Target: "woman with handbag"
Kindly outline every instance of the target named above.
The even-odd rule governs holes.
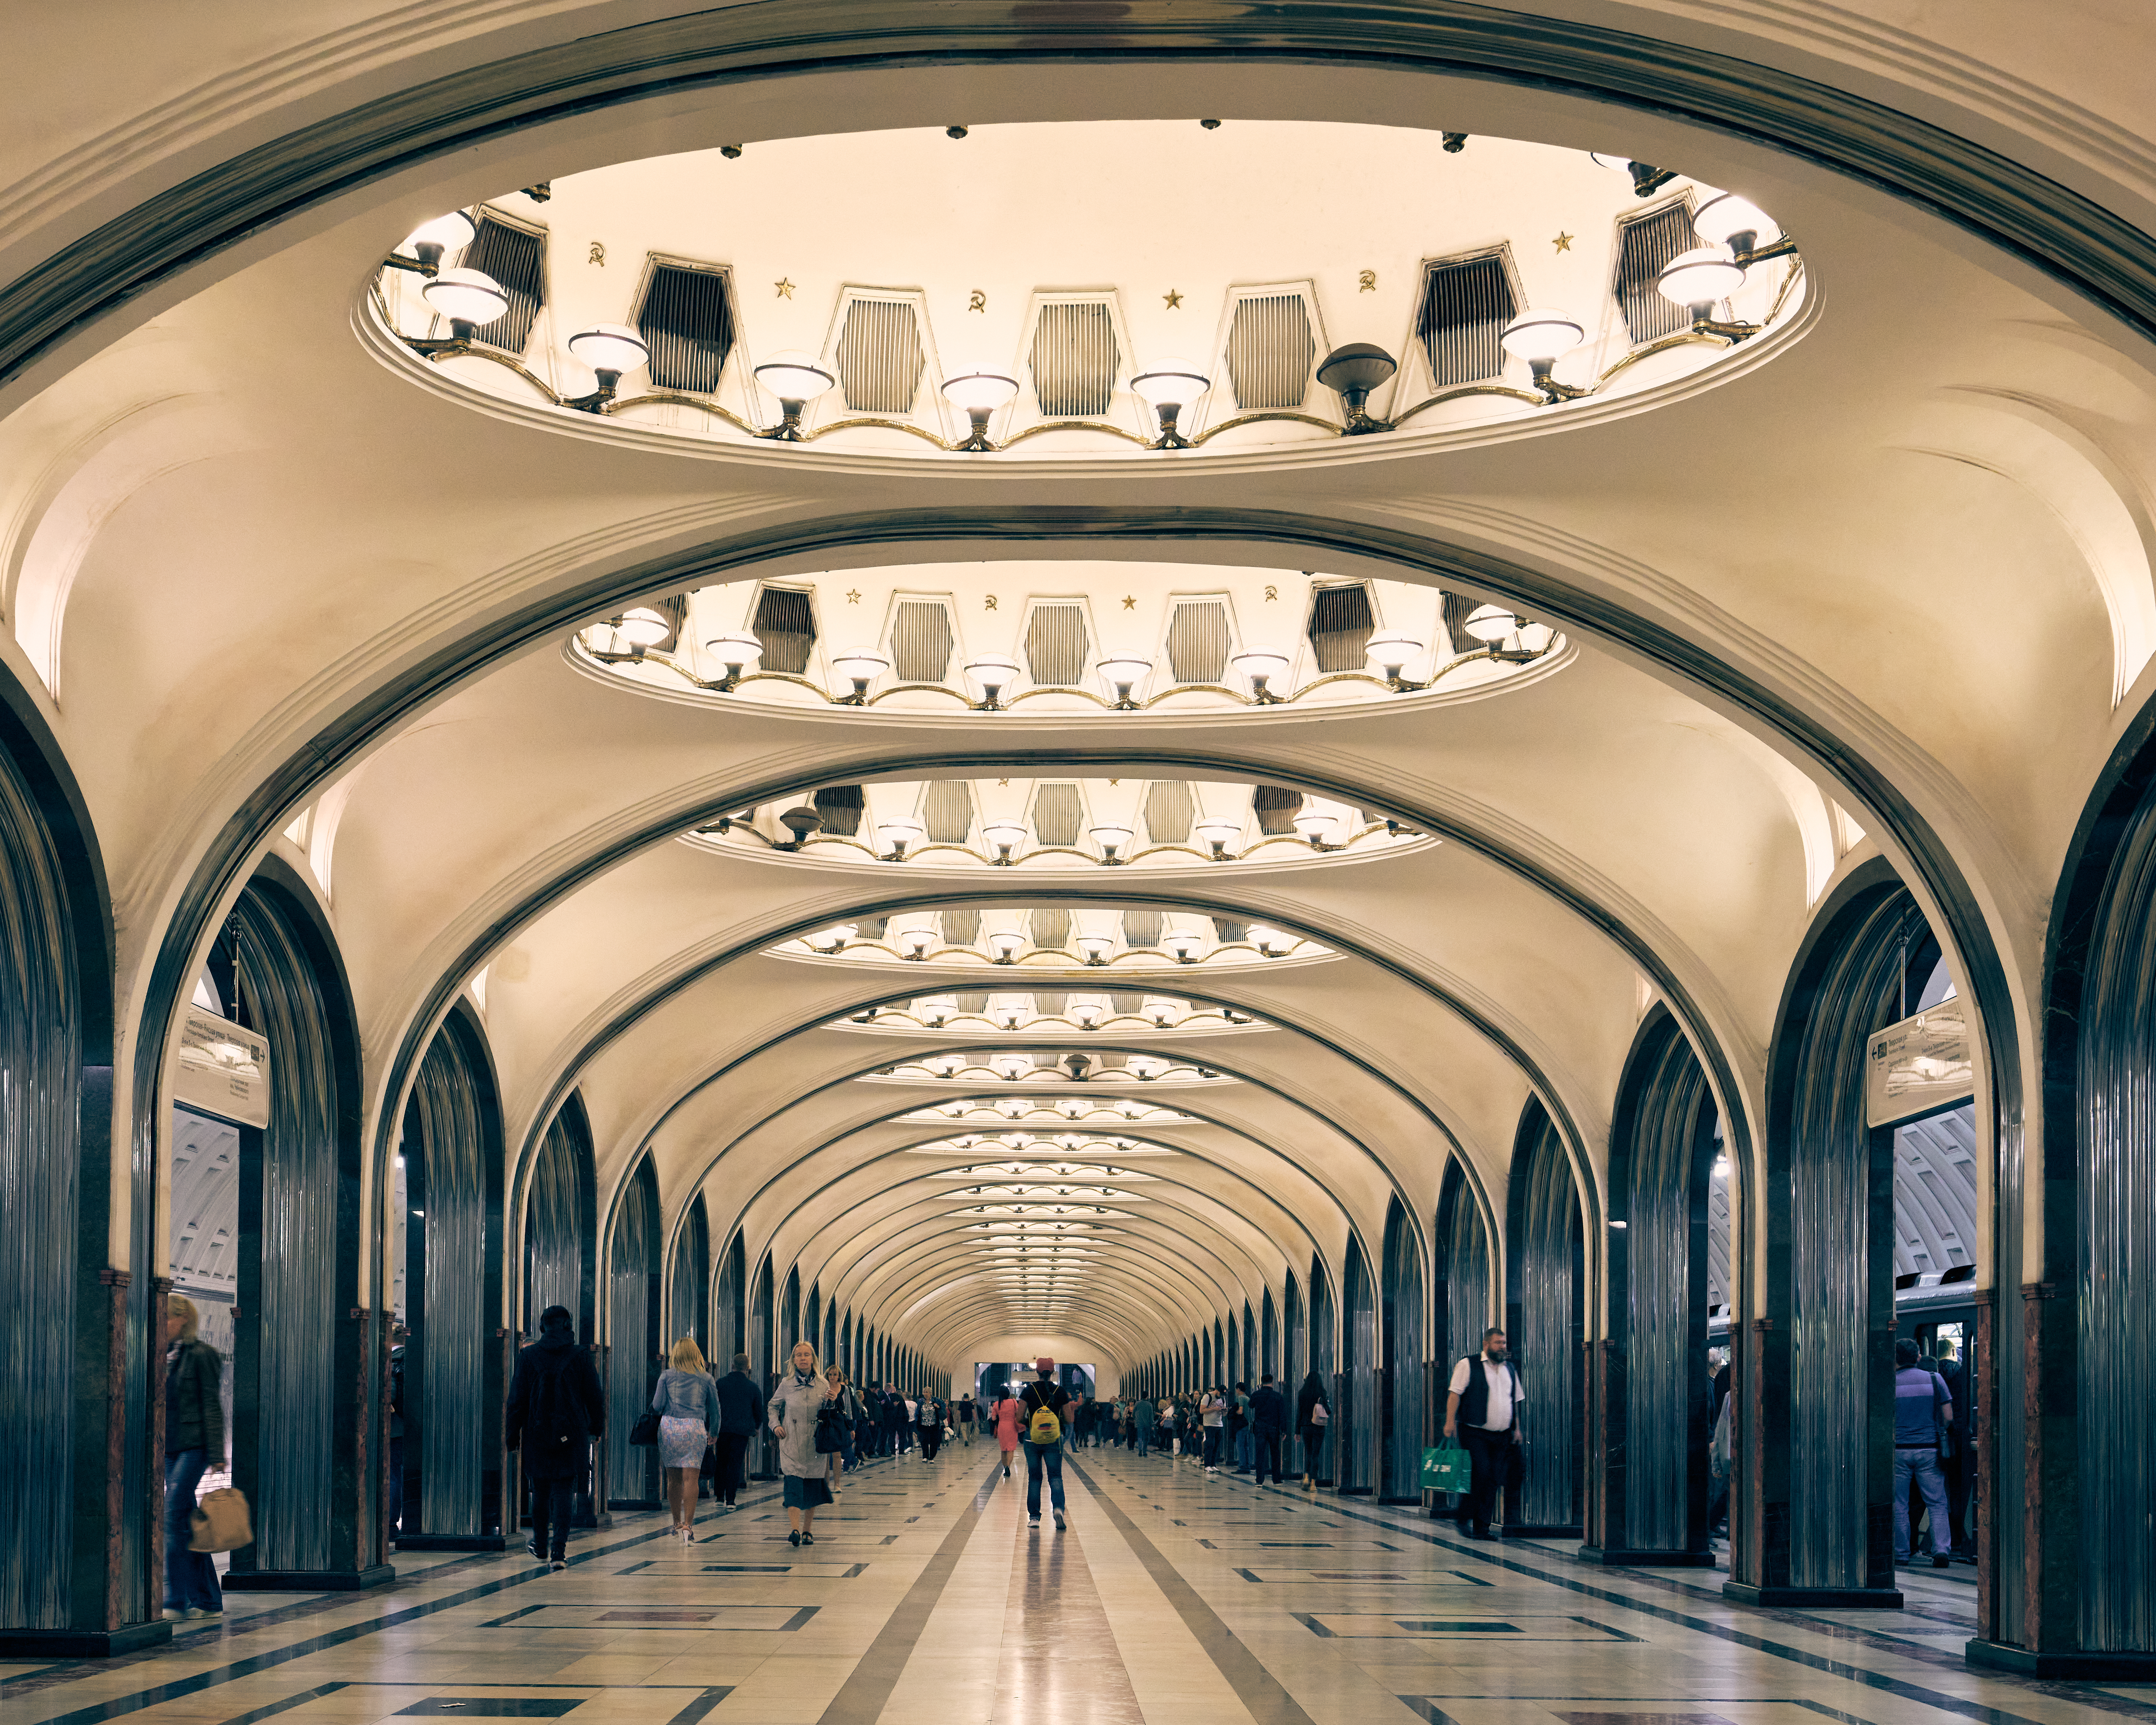
[[[720,1425],[721,1411],[716,1387],[694,1337],[685,1334],[670,1348],[668,1368],[660,1373],[650,1407],[658,1418],[656,1437],[675,1531],[685,1543],[693,1543],[699,1477],[703,1457]]]
[[[795,1546],[814,1545],[813,1522],[815,1508],[834,1501],[827,1478],[827,1455],[843,1445],[834,1423],[822,1417],[832,1394],[819,1368],[816,1348],[804,1339],[793,1348],[789,1369],[773,1391],[769,1399],[769,1426],[779,1441],[783,1502],[790,1523],[789,1543]]]
[[[1309,1373],[1297,1395],[1297,1430],[1302,1443],[1303,1481],[1306,1491],[1315,1491],[1314,1476],[1321,1465],[1321,1456],[1330,1417],[1322,1380],[1315,1369]]]
[[[168,1297],[166,1322],[166,1602],[162,1615],[169,1620],[190,1620],[222,1615],[222,1591],[210,1553],[192,1549],[196,1490],[206,1470],[225,1463],[225,1436],[220,1394],[222,1358],[214,1348],[199,1340],[198,1309],[185,1297],[175,1293]]]

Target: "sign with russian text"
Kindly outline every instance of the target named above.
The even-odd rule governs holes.
[[[263,1036],[192,1004],[185,1009],[172,1083],[172,1100],[180,1105],[242,1125],[266,1129],[270,1123],[270,1045]]]
[[[1964,1002],[1952,998],[1875,1034],[1868,1041],[1866,1084],[1867,1125],[1873,1127],[1892,1126],[1968,1100],[1974,1095],[1974,1076],[1969,1025]]]

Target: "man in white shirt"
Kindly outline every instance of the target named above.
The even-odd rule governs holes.
[[[1493,1505],[1513,1447],[1524,1442],[1522,1409],[1526,1396],[1517,1373],[1507,1363],[1507,1338],[1502,1328],[1486,1330],[1480,1357],[1463,1357],[1455,1366],[1450,1382],[1444,1435],[1447,1440],[1459,1437],[1471,1455],[1472,1481],[1462,1528],[1476,1539],[1491,1539]]]

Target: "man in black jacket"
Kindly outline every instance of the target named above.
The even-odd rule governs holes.
[[[590,1443],[604,1433],[604,1396],[589,1353],[574,1343],[572,1315],[562,1306],[552,1306],[542,1312],[540,1340],[520,1352],[505,1411],[505,1441],[509,1448],[521,1450],[523,1475],[531,1486],[531,1553],[554,1570],[566,1569],[566,1543],[575,1486],[588,1466]]]
[[[1260,1388],[1250,1399],[1255,1455],[1255,1484],[1263,1485],[1269,1474],[1276,1485],[1280,1484],[1280,1445],[1287,1425],[1287,1410],[1285,1399],[1275,1384],[1273,1373],[1263,1373]]]
[[[730,1372],[718,1380],[716,1387],[720,1409],[720,1427],[715,1436],[716,1465],[715,1487],[721,1514],[736,1509],[736,1496],[743,1481],[746,1458],[750,1444],[765,1424],[765,1399],[751,1373],[751,1358],[747,1353],[734,1354]]]

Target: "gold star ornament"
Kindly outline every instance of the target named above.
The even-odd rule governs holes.
[[[849,604],[858,604],[863,596],[859,589],[850,589],[845,595],[846,600]]]
[[[1559,253],[1568,252],[1571,249],[1573,236],[1562,231],[1553,241],[1555,252]]]
[[[794,292],[795,285],[789,279],[782,278],[775,283],[776,297],[791,300]]]
[[[1166,308],[1171,310],[1178,309],[1182,304],[1183,297],[1178,290],[1172,290],[1163,296]]]

